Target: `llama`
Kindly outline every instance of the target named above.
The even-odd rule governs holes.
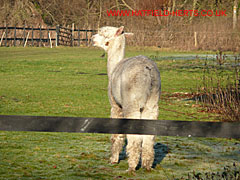
[[[132,35],[132,33],[126,33],[123,31],[124,27],[122,26],[119,28],[106,26],[99,29],[97,34],[92,37],[93,46],[101,47],[108,53],[107,70],[109,82],[108,87],[108,94],[111,107],[111,118],[145,119],[158,119],[158,103],[160,95],[161,87],[160,73],[155,62],[142,55],[130,58],[124,59],[125,51],[125,37]],[[154,135],[138,135],[128,134],[127,137],[128,144],[126,150],[127,150],[129,171],[134,172],[139,162],[140,157],[141,155],[141,166],[150,171],[154,160]],[[125,135],[121,134],[113,134],[111,138],[112,146],[111,150],[112,154],[110,159],[111,163],[118,163],[119,159],[119,153],[121,152],[125,139]]]

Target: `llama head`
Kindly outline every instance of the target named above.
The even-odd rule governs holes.
[[[134,34],[132,33],[125,33],[124,30],[124,26],[122,26],[118,28],[114,27],[106,26],[107,27],[103,27],[98,30],[98,33],[92,36],[92,40],[93,46],[101,47],[102,48],[106,51],[107,51],[112,47],[115,45],[121,45],[123,42],[125,47],[125,36],[130,36]]]

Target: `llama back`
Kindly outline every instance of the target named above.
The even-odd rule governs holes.
[[[112,80],[112,93],[115,98],[116,102],[123,107],[130,109],[143,109],[152,94],[155,93],[155,94],[160,92],[160,75],[159,71],[155,62],[144,56],[138,56],[126,59],[120,62],[113,72],[111,82]]]

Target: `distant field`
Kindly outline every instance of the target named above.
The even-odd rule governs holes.
[[[110,135],[88,134],[56,133],[10,132],[0,132],[0,179],[171,179],[185,177],[190,172],[220,171],[224,166],[233,164],[233,162],[240,163],[240,142],[236,140],[169,137],[158,137],[156,147],[156,166],[154,172],[146,172],[142,169],[138,170],[136,176],[131,176],[126,173],[127,165],[127,159],[116,165],[110,165],[108,161],[110,153]],[[11,115],[37,115],[95,117],[110,117],[110,107],[107,94],[106,58],[101,58],[103,51],[93,48],[70,48],[60,47],[58,48],[0,48],[0,114]],[[217,115],[205,113],[194,101],[190,100],[192,90],[196,89],[197,83],[201,78],[203,60],[177,60],[171,59],[159,60],[155,59],[161,73],[162,83],[162,94],[160,104],[160,114],[159,119],[170,120],[216,120]],[[198,54],[203,52],[179,52],[163,51],[153,48],[142,49],[134,48],[129,48],[126,53],[127,57],[143,54],[150,57]]]

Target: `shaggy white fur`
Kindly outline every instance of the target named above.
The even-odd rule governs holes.
[[[132,58],[124,59],[125,49],[125,37],[134,34],[130,33],[126,33],[123,31],[124,27],[122,26],[119,28],[106,26],[99,29],[98,34],[94,35],[92,38],[93,45],[102,48],[107,52],[108,56],[107,68],[109,81],[108,90],[109,100],[111,104],[111,118],[147,119],[158,119],[158,103],[160,95],[161,87],[160,73],[155,63],[145,56],[137,56]],[[151,167],[154,160],[154,135],[127,135],[128,144],[127,147],[128,162],[129,166],[129,171],[135,171],[141,155],[142,160],[141,165],[148,170],[151,170]],[[125,137],[125,135],[119,134],[113,134],[111,138],[112,146],[112,150],[111,163],[118,163],[119,159],[119,154],[122,149]]]

